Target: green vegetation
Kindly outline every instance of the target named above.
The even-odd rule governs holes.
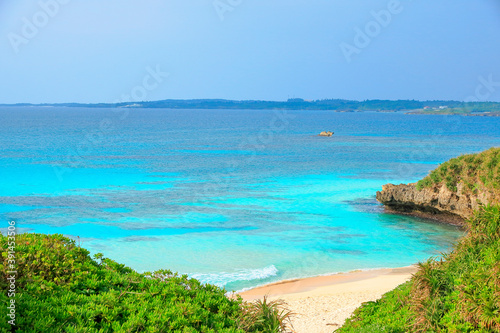
[[[492,148],[488,150],[477,154],[463,155],[459,157],[452,159],[442,164],[436,169],[432,171],[429,175],[417,183],[417,189],[429,188],[438,185],[445,184],[450,191],[456,192],[461,183],[463,193],[471,193],[476,194],[480,191],[488,191],[498,197],[500,194],[500,148]]]
[[[270,109],[293,110],[328,110],[348,112],[363,111],[410,111],[414,113],[437,114],[469,114],[474,113],[486,115],[494,115],[489,113],[500,112],[500,103],[494,102],[471,102],[449,101],[427,101],[405,100],[370,100],[358,101],[339,99],[307,100],[299,98],[295,98],[283,101],[241,100],[243,101],[216,99],[172,100],[147,101],[113,104],[109,103],[87,104],[72,103],[52,104],[29,104],[1,105],[0,106],[49,106],[72,107],[103,108],[128,107],[155,108],[188,109],[251,109],[255,110]],[[431,109],[423,109],[428,106]],[[446,107],[441,110],[440,107]]]
[[[408,113],[415,114],[420,114],[443,115],[481,115],[500,116],[500,103],[490,102],[471,102],[467,103],[463,102],[464,103],[452,103],[447,106],[443,108],[435,107],[426,109],[424,108],[419,108]]]
[[[446,108],[442,109],[420,109],[409,112],[411,114],[420,114],[439,115],[467,115],[471,113],[470,109],[466,108]],[[483,111],[486,112],[488,111]]]
[[[74,241],[60,235],[22,234],[16,236],[16,288],[15,303],[17,332],[287,332],[292,315],[280,301],[270,302],[266,299],[250,304],[244,303],[240,298],[228,299],[224,290],[166,270],[140,274],[99,254],[91,258],[88,251],[76,245]],[[410,281],[383,296],[379,301],[364,303],[339,331],[346,332],[500,332],[500,206],[496,200],[496,205],[481,208],[467,223],[468,233],[455,247],[452,252],[419,264],[419,270]],[[432,187],[445,184],[451,191],[469,191],[476,194],[488,191],[496,195],[500,194],[500,148],[493,148],[478,154],[464,155],[444,163],[417,184],[419,188]],[[10,242],[8,237],[0,234],[0,270],[3,277],[0,281],[0,302],[5,305],[10,303],[9,261]],[[7,305],[0,308],[0,331],[5,332],[13,330],[6,319],[8,312]]]
[[[494,205],[480,208],[467,223],[468,234],[455,246],[453,251],[438,258],[431,258],[419,265],[419,270],[410,281],[383,296],[379,301],[364,303],[338,332],[500,332],[500,205],[497,199]],[[444,163],[417,184],[418,188],[432,187],[444,184],[452,191],[462,190],[481,195],[485,191],[498,195],[500,191],[500,148],[493,148],[478,154],[464,155]]]
[[[386,294],[380,299],[374,302],[366,302],[360,308],[356,309],[352,317],[346,320],[346,323],[336,332],[389,332],[393,333],[400,332],[407,332],[412,325],[412,319],[415,315],[410,305],[411,291],[414,282],[410,281],[401,285],[392,291]]]
[[[268,301],[266,296],[263,300],[258,300],[253,303],[247,304],[243,307],[244,312],[243,319],[243,328],[249,332],[287,332],[288,326],[292,326],[291,319],[294,315],[294,314],[287,310],[284,302],[280,300]]]
[[[411,280],[385,295],[376,302],[368,302],[358,309],[338,332],[492,332],[500,332],[500,209],[497,205],[481,209],[468,221],[469,233],[459,243],[453,251],[439,259],[433,258],[419,265],[419,270]]]
[[[264,332],[261,328],[272,327],[268,332],[282,332],[286,330],[285,320],[289,317],[281,304],[271,303],[247,305],[240,298],[230,299],[225,296],[225,291],[215,286],[202,284],[198,281],[166,270],[140,274],[99,254],[91,258],[88,251],[76,245],[74,241],[59,235],[23,234],[16,236],[16,289],[15,300],[17,332],[226,332]],[[8,237],[0,235],[0,246],[2,253],[0,268],[2,272],[0,301],[3,305],[0,309],[0,331],[5,332],[12,328],[7,321],[7,311],[9,283],[7,279],[10,269],[8,262],[10,246]],[[259,319],[254,324],[252,318]]]

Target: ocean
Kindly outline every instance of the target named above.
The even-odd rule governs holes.
[[[0,212],[0,230],[5,231],[9,220],[15,220],[20,232],[58,233],[70,236],[94,254],[99,252],[140,272],[168,269],[232,290],[239,290],[281,280],[363,269],[407,266],[449,250],[463,232],[455,227],[412,217],[386,214],[374,195],[386,183],[406,183],[416,181],[450,158],[500,145],[500,118],[479,117],[410,115],[378,112],[342,113],[327,111],[225,110],[115,109],[40,107],[1,107],[0,112]],[[333,137],[318,137],[321,131],[335,131]]]

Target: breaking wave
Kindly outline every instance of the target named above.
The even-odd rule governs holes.
[[[228,272],[214,273],[202,273],[190,274],[191,277],[196,279],[203,283],[213,284],[217,286],[222,287],[229,283],[239,281],[245,281],[260,280],[277,275],[278,269],[273,265],[264,268],[258,269],[244,269],[229,273]]]

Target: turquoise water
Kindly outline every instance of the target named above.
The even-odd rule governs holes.
[[[500,119],[483,117],[435,116],[415,116],[393,113],[338,113],[326,111],[184,110],[146,109],[0,108],[0,221],[15,219],[22,231],[63,234],[80,238],[81,244],[93,253],[100,252],[139,271],[171,269],[232,290],[238,290],[280,280],[362,269],[405,266],[447,250],[462,233],[453,227],[410,217],[385,214],[375,199],[375,193],[385,183],[413,182],[421,178],[443,161],[463,153],[477,152],[500,144]],[[323,130],[332,130],[336,133],[331,139],[315,136]]]

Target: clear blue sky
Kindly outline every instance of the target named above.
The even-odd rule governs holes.
[[[474,94],[481,83],[480,77],[498,83],[479,89],[481,98],[500,102],[500,0],[421,0],[411,1],[377,0],[63,0],[20,1],[0,0],[0,103],[33,102],[112,102],[132,93],[146,100],[208,98],[280,100],[294,97],[309,99],[337,98],[352,99],[446,99],[463,100]],[[157,68],[170,76],[148,77]],[[369,29],[369,40],[356,35]],[[390,17],[380,14],[379,23],[372,14],[390,12]]]

